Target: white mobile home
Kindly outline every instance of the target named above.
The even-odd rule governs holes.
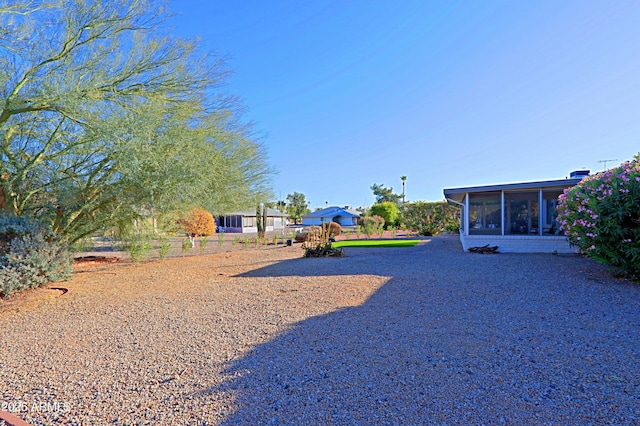
[[[255,211],[244,211],[242,212],[235,212],[230,214],[217,217],[218,232],[239,233],[258,233],[257,222],[257,216]],[[266,232],[284,230],[287,224],[287,215],[275,209],[267,208],[267,223]]]

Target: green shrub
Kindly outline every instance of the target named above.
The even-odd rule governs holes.
[[[586,256],[610,265],[629,278],[640,280],[640,163],[637,155],[635,160],[624,163],[618,167],[585,178],[577,185],[564,191],[559,200],[557,221],[571,243],[579,247]]]
[[[161,260],[164,260],[168,254],[171,249],[171,244],[169,241],[163,240],[162,239],[161,244],[159,251],[159,256]]]
[[[132,261],[135,263],[139,263],[145,258],[146,258],[149,252],[152,248],[151,244],[146,239],[142,238],[136,238],[131,240],[127,246],[127,251],[128,251]]]
[[[460,212],[459,208],[445,202],[414,202],[416,203],[406,204],[402,212],[402,216],[401,221],[407,229],[413,230],[425,236],[437,235],[443,232],[459,232],[460,222]]]
[[[385,228],[389,226],[393,226],[397,222],[398,216],[398,210],[397,205],[391,202],[387,201],[380,203],[376,204],[371,207],[371,216],[377,216],[382,217],[384,220],[383,224],[378,224],[378,226],[384,226]]]
[[[187,254],[190,248],[192,248],[193,244],[191,240],[192,239],[184,239],[186,240],[182,240],[182,253],[183,257]]]
[[[206,250],[207,244],[208,246],[209,239],[207,236],[203,236],[200,240],[200,253],[203,254]]]
[[[72,269],[72,257],[66,245],[52,231],[36,221],[23,217],[1,215],[0,220],[0,296],[5,297],[21,290],[37,287],[47,283],[66,279],[70,276]]]

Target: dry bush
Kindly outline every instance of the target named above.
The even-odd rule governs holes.
[[[212,235],[216,233],[216,224],[212,214],[206,210],[200,207],[198,207],[189,211],[187,218],[178,220],[178,223],[184,227],[186,233],[191,237]]]
[[[341,234],[342,230],[341,226],[338,223],[334,222],[330,222],[328,223],[324,223],[323,225],[323,229],[327,232],[330,237],[335,237]]]
[[[376,229],[385,224],[385,221],[383,217],[376,215],[372,215],[374,216],[366,216],[361,218],[360,221],[360,225],[363,229],[366,228],[370,227],[374,229]]]

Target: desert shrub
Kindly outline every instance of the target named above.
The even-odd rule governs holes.
[[[388,201],[376,204],[371,207],[371,216],[378,216],[384,218],[384,223],[382,224],[385,228],[389,226],[393,226],[396,222],[398,218],[398,210],[397,205],[391,202]],[[378,224],[377,228],[382,225]]]
[[[181,244],[182,250],[182,255],[185,256],[192,247],[193,247],[192,242],[190,239],[185,239],[187,240],[183,240]]]
[[[325,239],[329,240],[327,239],[332,235],[329,230],[330,228],[326,223],[322,226],[309,226],[305,228],[302,232],[298,232],[295,236],[295,241],[304,243],[315,242]]]
[[[306,238],[302,245],[305,252],[304,257],[339,257],[344,256],[343,250],[340,248],[332,248],[332,236],[331,231],[332,227],[327,223],[320,226],[312,226],[306,229]]]
[[[322,226],[325,231],[328,232],[329,235],[333,237],[340,235],[342,231],[341,225],[335,222],[327,222],[329,223],[324,223]]]
[[[205,251],[209,241],[209,237],[205,236],[200,239],[200,253],[203,254],[204,254]]]
[[[161,260],[164,260],[170,251],[172,246],[170,242],[165,240],[161,240],[161,245],[159,251],[159,256]]]
[[[374,216],[365,216],[360,219],[360,226],[363,230],[369,228],[376,229],[385,224],[385,221],[383,217],[376,215],[372,215]]]
[[[401,221],[406,229],[414,230],[421,234],[426,236],[437,235],[443,232],[459,232],[460,224],[460,209],[446,202],[416,202],[406,204],[402,212]]]
[[[303,242],[315,239],[317,239],[321,236],[322,232],[322,228],[319,226],[307,226],[303,231],[296,234],[294,238],[296,242]]]
[[[72,258],[67,246],[52,231],[36,221],[23,217],[1,215],[0,220],[0,296],[5,297],[18,291],[39,286],[49,282],[60,281],[68,278],[72,270]]]
[[[623,275],[636,280],[640,280],[640,165],[637,155],[635,160],[624,163],[618,167],[584,178],[579,184],[564,191],[559,200],[557,221],[571,243],[577,246],[587,256],[613,267]]]
[[[189,211],[187,217],[178,221],[183,227],[186,233],[191,236],[205,236],[214,235],[216,232],[216,224],[212,214],[203,208],[198,207]]]
[[[177,221],[184,229],[190,241],[192,247],[195,247],[195,238],[199,236],[208,236],[216,233],[216,224],[212,214],[206,210],[200,207],[198,207],[189,211],[186,218]]]
[[[129,253],[131,260],[135,263],[140,263],[143,259],[147,257],[152,248],[151,243],[145,238],[139,236],[130,240],[127,245],[127,250]]]

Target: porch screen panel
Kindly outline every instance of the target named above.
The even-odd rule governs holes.
[[[505,193],[505,234],[526,235],[539,235],[539,190],[534,191],[529,191]]]
[[[559,190],[543,190],[542,218],[543,220],[543,235],[560,235],[561,233],[556,219],[558,214],[557,210],[558,198],[563,192]]]
[[[500,235],[502,223],[501,218],[501,192],[492,192],[481,194],[469,194],[469,210],[468,214],[469,226],[469,235]]]

